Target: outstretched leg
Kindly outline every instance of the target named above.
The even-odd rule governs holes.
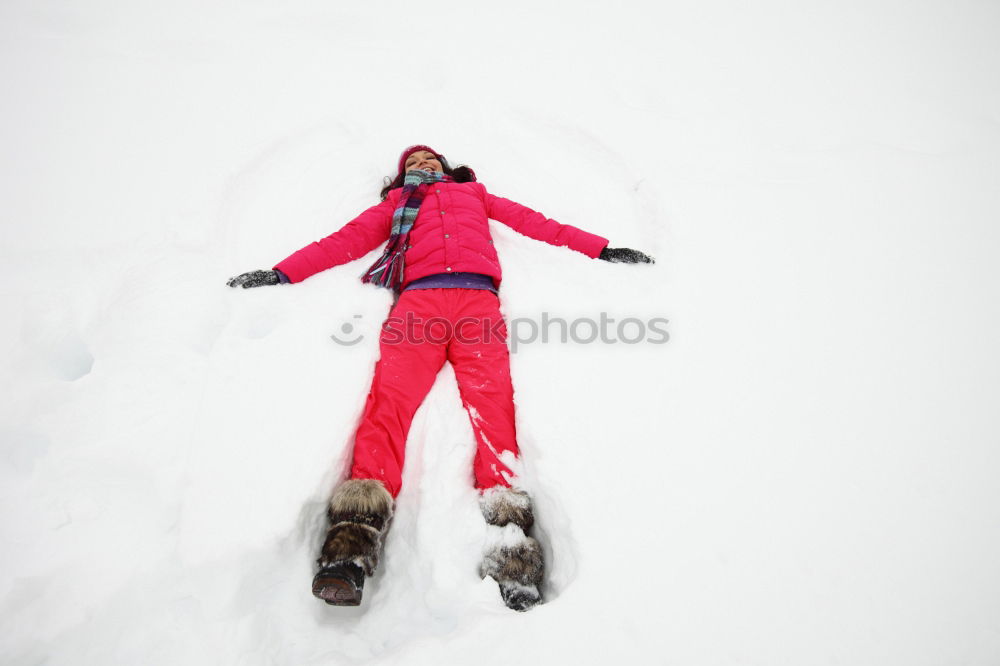
[[[541,602],[540,586],[544,571],[543,556],[539,543],[528,534],[535,521],[530,498],[525,491],[510,486],[517,483],[514,467],[519,453],[516,441],[515,416],[506,327],[503,323],[497,296],[488,290],[467,293],[460,310],[467,325],[458,328],[448,348],[448,357],[454,368],[464,406],[469,414],[477,444],[474,466],[475,485],[481,490],[480,506],[488,526],[488,535],[480,571],[481,577],[491,576],[498,582],[504,603],[513,610],[524,611]]]
[[[446,356],[445,340],[437,340],[425,330],[425,322],[436,314],[439,305],[431,294],[404,291],[383,326],[380,338],[380,355],[361,422],[356,433],[350,478],[337,487],[331,499],[328,513],[330,524],[318,563],[320,568],[313,581],[313,594],[333,605],[360,605],[365,576],[371,576],[377,567],[383,540],[393,511],[394,499],[400,491],[406,441],[412,418],[432,386]]]

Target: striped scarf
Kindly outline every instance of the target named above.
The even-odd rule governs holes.
[[[361,279],[364,283],[373,283],[399,292],[402,285],[405,268],[405,252],[408,248],[409,234],[429,185],[435,182],[452,182],[452,178],[442,172],[429,173],[421,170],[412,170],[406,173],[398,205],[393,215],[391,234],[387,245],[382,255],[364,274]]]

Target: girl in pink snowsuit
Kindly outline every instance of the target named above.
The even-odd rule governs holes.
[[[487,546],[480,574],[498,580],[504,601],[512,608],[523,611],[539,602],[543,568],[540,545],[528,534],[534,520],[529,496],[518,486],[512,466],[518,455],[506,328],[499,307],[500,265],[487,222],[494,219],[529,237],[609,261],[649,262],[653,259],[635,250],[608,247],[607,239],[555,221],[517,203],[489,193],[469,167],[451,168],[444,157],[426,145],[415,145],[400,154],[397,177],[382,191],[383,199],[332,234],[297,251],[267,271],[255,271],[232,278],[228,285],[249,287],[301,281],[314,274],[361,257],[386,243],[382,255],[361,278],[391,289],[399,295],[380,334],[380,356],[355,440],[350,478],[337,486],[329,506],[330,525],[313,584],[313,594],[334,605],[359,605],[365,575],[373,575],[401,482],[407,436],[413,417],[446,360],[453,366],[464,406],[470,417],[477,445],[473,468],[480,504],[494,542]]]

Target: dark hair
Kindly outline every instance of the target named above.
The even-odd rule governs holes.
[[[455,182],[474,182],[476,179],[475,173],[469,166],[461,165],[452,169],[444,156],[437,157],[441,163],[443,172],[453,178]],[[389,191],[403,186],[405,171],[400,173],[392,180],[386,176],[384,180],[384,186],[380,193],[380,198],[383,202],[387,197]]]

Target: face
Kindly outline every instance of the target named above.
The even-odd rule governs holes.
[[[430,172],[443,170],[441,162],[430,151],[420,150],[408,156],[404,164],[404,172],[411,170],[422,170]]]

